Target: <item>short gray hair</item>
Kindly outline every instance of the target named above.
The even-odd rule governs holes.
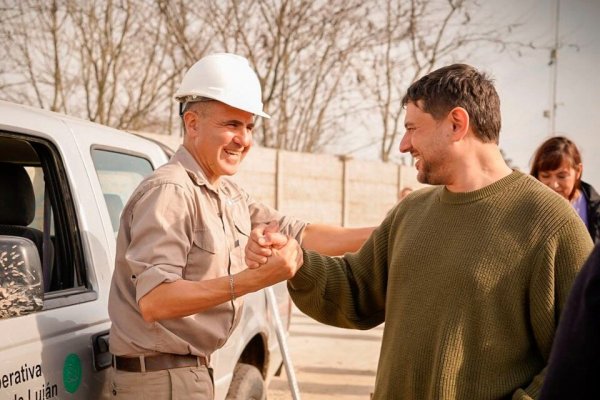
[[[200,103],[204,103],[216,101],[216,100],[206,97],[198,96],[192,95],[194,96],[188,96],[182,99],[179,106],[179,115],[182,119],[184,114],[184,113],[189,110],[195,104]]]

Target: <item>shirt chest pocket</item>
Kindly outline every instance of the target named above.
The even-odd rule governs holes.
[[[218,240],[209,229],[203,228],[194,231],[193,244],[188,255],[188,262],[185,269],[184,278],[190,280],[197,280],[212,279],[223,275],[226,270],[227,266],[226,258],[222,257],[227,254],[227,250],[223,251],[220,247]]]
[[[200,249],[211,254],[215,254],[216,252],[215,239],[212,235],[209,229],[203,228],[205,229],[199,229],[194,231],[194,245]]]

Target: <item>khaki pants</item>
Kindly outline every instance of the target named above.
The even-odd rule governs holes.
[[[111,369],[111,381],[109,398],[117,400],[214,400],[214,390],[211,370],[205,366],[200,367],[188,367],[150,372],[129,372]]]

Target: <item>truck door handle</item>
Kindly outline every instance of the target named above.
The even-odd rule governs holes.
[[[102,370],[111,366],[112,360],[112,356],[109,350],[109,331],[107,330],[96,334],[92,336],[93,359],[94,369],[98,371]]]

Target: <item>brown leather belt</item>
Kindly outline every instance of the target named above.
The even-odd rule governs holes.
[[[207,358],[190,355],[164,354],[156,355],[141,357],[131,357],[113,356],[113,366],[118,370],[130,372],[149,372],[176,368],[189,367],[208,366]]]

